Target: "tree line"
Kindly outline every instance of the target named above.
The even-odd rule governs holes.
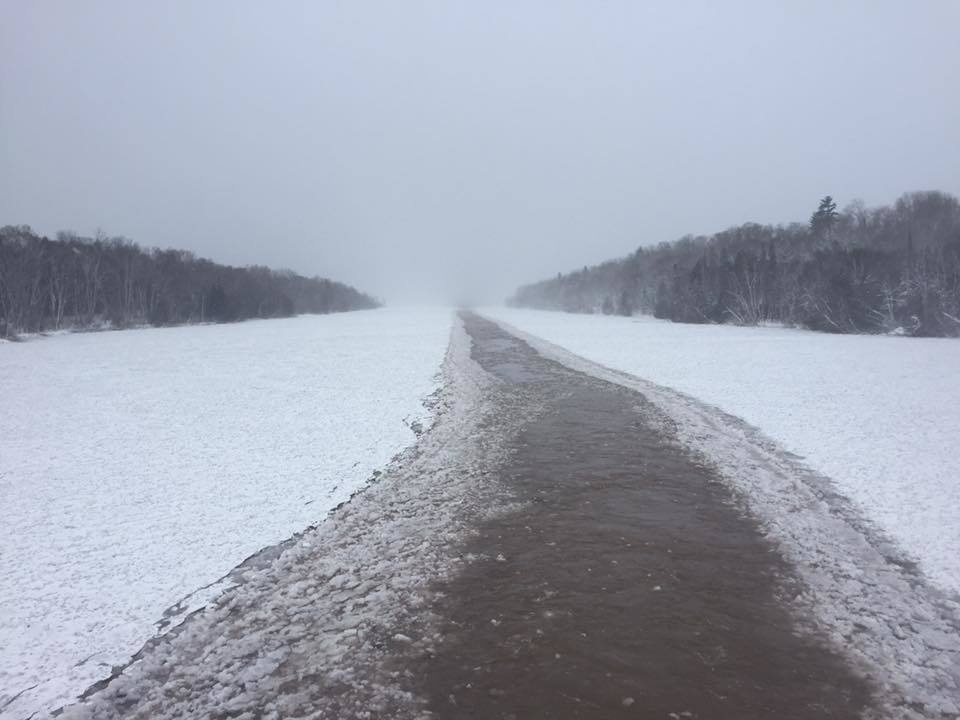
[[[319,277],[305,277],[289,271],[276,271],[262,266],[236,267],[221,265],[183,250],[144,249],[123,237],[83,237],[71,232],[60,232],[55,239],[40,236],[24,225],[0,227],[0,337],[65,328],[124,327],[148,324],[157,326],[201,322],[227,322],[255,318],[287,317],[300,313],[328,313],[379,307],[379,301],[347,285]]]
[[[708,236],[686,236],[674,242],[639,249],[626,257],[521,287],[508,302],[515,306],[576,312],[630,315],[644,313],[678,322],[756,324],[774,322],[834,333],[894,333],[918,336],[960,336],[960,204],[955,196],[936,191],[907,193],[891,205],[871,208],[856,200],[840,212],[831,196],[824,197],[808,222],[774,226],[748,223]]]

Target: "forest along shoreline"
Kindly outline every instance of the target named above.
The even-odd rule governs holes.
[[[540,412],[510,442],[510,462],[501,470],[503,483],[524,502],[519,509],[483,521],[463,552],[488,559],[467,565],[461,574],[438,586],[434,607],[445,641],[413,671],[422,680],[417,690],[437,717],[595,717],[760,718],[856,717],[871,704],[871,689],[824,640],[799,632],[777,591],[791,579],[791,571],[750,518],[736,508],[730,490],[674,443],[649,403],[638,393],[566,368],[539,355],[524,342],[474,313],[461,314],[473,342],[472,359]]]

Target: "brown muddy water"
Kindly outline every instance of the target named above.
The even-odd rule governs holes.
[[[824,642],[798,632],[778,592],[791,583],[790,570],[716,477],[673,443],[652,407],[636,392],[578,373],[543,358],[522,341],[474,314],[463,316],[474,342],[473,359],[541,410],[512,441],[512,460],[502,471],[522,508],[484,523],[465,551],[483,557],[441,588],[434,609],[443,619],[444,644],[415,671],[434,718],[665,718],[857,718],[869,703],[869,689]]]

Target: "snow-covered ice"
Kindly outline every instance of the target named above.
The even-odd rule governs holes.
[[[931,580],[949,592],[960,592],[960,443],[960,343],[956,340],[822,334],[795,329],[676,324],[647,317],[629,318],[581,315],[503,308],[486,308],[482,312],[599,364],[680,391],[745,420],[834,482],[838,490],[857,504],[863,513],[913,557]]]
[[[450,331],[450,310],[401,308],[224,325],[68,335],[3,345],[0,349],[0,507],[0,716],[21,717],[62,704],[124,662],[152,635],[165,611],[185,597],[184,608],[198,607],[220,589],[203,589],[260,548],[277,543],[321,519],[416,438],[410,426],[431,421],[423,400],[435,390]]]
[[[426,718],[425,698],[417,694],[410,669],[435,653],[444,640],[442,625],[431,606],[432,586],[471,565],[493,559],[460,552],[465,541],[486,518],[515,506],[511,491],[499,479],[497,469],[510,455],[504,443],[531,412],[487,375],[470,357],[471,340],[459,321],[455,321],[442,371],[442,388],[434,395],[435,421],[416,444],[394,459],[376,482],[321,524],[291,539],[273,560],[242,571],[236,584],[171,633],[166,633],[99,693],[64,709],[61,720],[111,720],[115,718],[387,718],[410,720]]]

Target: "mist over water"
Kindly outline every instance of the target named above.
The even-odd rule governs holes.
[[[628,253],[638,246],[718,230],[735,223],[803,221],[827,192],[844,204],[859,196],[869,205],[890,202],[905,190],[937,189],[960,194],[960,95],[958,91],[960,5],[954,2],[731,3],[683,2],[652,8],[638,3],[534,2],[520,4],[402,3],[129,3],[7,3],[0,7],[0,224],[23,222],[50,236],[60,229],[125,235],[145,246],[180,247],[228,264],[261,264],[332,277],[393,302],[498,302],[518,284]]]

